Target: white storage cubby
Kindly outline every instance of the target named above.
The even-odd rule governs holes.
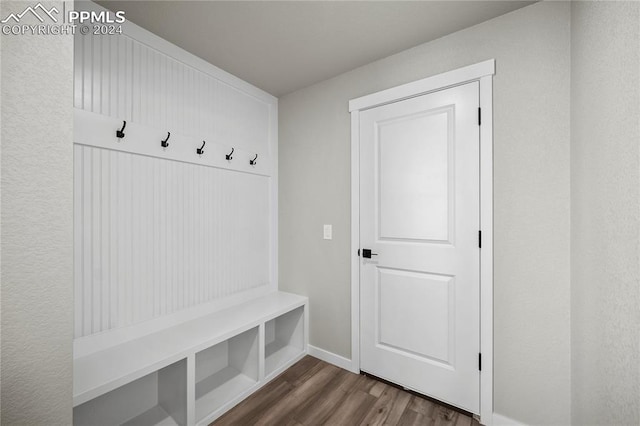
[[[187,360],[184,359],[124,385],[74,408],[73,412],[74,426],[97,425],[128,425],[142,426],[163,425],[187,425]]]
[[[258,383],[259,377],[258,326],[195,354],[196,364],[195,370],[196,378],[196,402],[195,406],[196,414],[196,421],[200,422],[211,414],[250,389]]]
[[[265,374],[267,377],[278,371],[280,367],[286,365],[290,360],[296,358],[305,351],[304,319],[304,307],[300,307],[277,317],[265,323]]]
[[[307,298],[284,292],[275,292],[187,321],[174,324],[159,331],[143,333],[134,337],[132,329],[123,329],[84,338],[75,342],[74,371],[74,425],[188,425],[207,425],[307,354]]]

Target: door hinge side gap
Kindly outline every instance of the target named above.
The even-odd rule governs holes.
[[[478,244],[479,248],[481,248],[482,240],[482,232],[480,229],[478,232]]]
[[[482,368],[482,362],[481,353],[479,353],[478,356],[478,368],[480,372]]]
[[[478,124],[480,127],[481,123],[481,109],[479,106],[478,111]]]

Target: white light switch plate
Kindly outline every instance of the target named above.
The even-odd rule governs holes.
[[[327,240],[331,240],[332,238],[332,225],[328,224],[325,224],[323,230],[324,239]]]

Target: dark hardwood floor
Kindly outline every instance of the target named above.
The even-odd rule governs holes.
[[[369,377],[352,373],[312,357],[307,356],[213,423],[217,426],[232,425],[298,425],[311,426],[324,424],[329,425],[423,425],[446,426],[479,426],[478,422],[466,415],[422,397]]]

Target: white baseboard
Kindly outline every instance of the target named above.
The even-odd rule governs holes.
[[[317,347],[308,344],[308,351],[310,355],[328,363],[332,364],[340,368],[350,371],[352,371],[352,362],[351,360],[341,356]]]
[[[493,415],[493,426],[526,426],[525,424],[500,414],[494,412]]]

